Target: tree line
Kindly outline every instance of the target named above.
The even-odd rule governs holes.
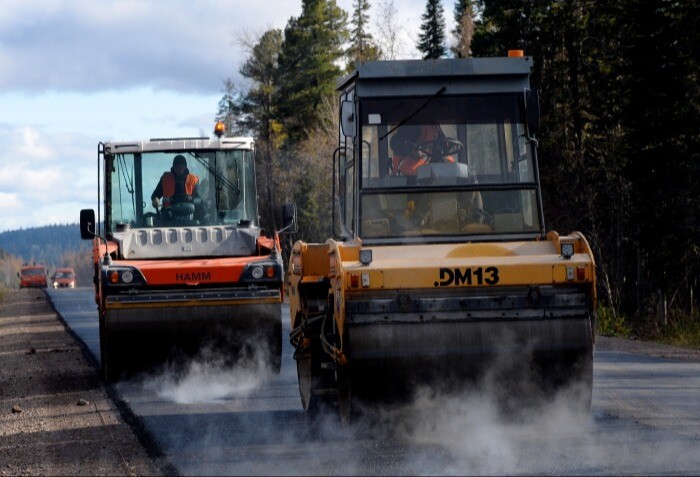
[[[272,230],[278,222],[281,203],[294,200],[299,208],[299,237],[309,241],[324,241],[332,235],[332,153],[337,144],[337,100],[334,93],[336,82],[360,61],[402,58],[400,52],[412,47],[422,59],[504,56],[509,49],[521,49],[535,60],[530,82],[540,90],[542,117],[539,139],[539,160],[547,229],[567,233],[577,229],[587,236],[596,256],[599,298],[608,312],[642,325],[663,311],[664,321],[673,311],[691,315],[697,308],[698,270],[700,266],[700,174],[700,87],[698,71],[700,3],[692,0],[455,0],[449,28],[441,0],[426,0],[418,35],[410,46],[402,43],[400,13],[394,0],[355,0],[349,13],[338,7],[335,0],[302,0],[301,15],[289,19],[284,29],[270,29],[257,35],[237,39],[247,56],[240,69],[241,84],[226,78],[216,120],[223,120],[231,133],[253,135],[256,139],[262,227]]]
[[[22,265],[29,264],[41,264],[45,266],[50,275],[57,267],[69,267],[74,269],[78,278],[78,286],[91,286],[93,277],[92,252],[92,242],[81,240],[78,224],[57,224],[46,226],[0,232],[0,287],[15,288],[20,284],[17,275]]]

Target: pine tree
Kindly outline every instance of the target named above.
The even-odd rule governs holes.
[[[265,32],[253,47],[250,55],[239,71],[242,76],[252,81],[252,85],[248,92],[244,95],[241,101],[241,115],[240,122],[258,138],[268,141],[271,139],[271,126],[277,117],[274,101],[275,94],[278,88],[276,81],[278,74],[278,62],[283,40],[281,30],[274,29]]]
[[[278,62],[283,40],[281,30],[275,29],[265,32],[251,50],[250,55],[240,70],[241,75],[252,81],[253,85],[241,101],[241,122],[256,136],[256,147],[261,166],[256,171],[259,192],[266,191],[260,194],[260,209],[268,212],[261,215],[261,225],[268,230],[274,230],[276,207],[274,193],[275,176],[274,155],[284,137],[280,134],[281,128],[274,99],[278,88],[276,81],[278,74]]]
[[[446,53],[446,49],[444,45],[445,35],[445,24],[443,7],[440,0],[427,0],[426,9],[422,16],[421,31],[417,48],[422,54],[422,59],[435,59],[444,57]]]
[[[347,53],[349,60],[347,70],[351,71],[355,69],[354,64],[359,61],[375,60],[381,58],[381,51],[374,41],[372,35],[368,32],[369,18],[368,12],[371,6],[368,0],[354,0],[353,7],[353,14],[351,23],[350,38],[351,44]]]
[[[345,54],[343,47],[349,36],[347,29],[347,14],[337,6],[335,0],[302,0],[302,13],[299,17],[290,19],[285,29],[283,46],[279,59],[279,74],[278,83],[280,87],[276,99],[280,116],[292,142],[308,136],[310,130],[318,126],[321,120],[320,107],[324,98],[334,94],[336,80],[342,73],[337,63]]]
[[[225,126],[227,134],[232,135],[239,131],[237,124],[237,120],[240,109],[239,105],[237,103],[238,99],[236,95],[234,83],[232,79],[226,79],[224,82],[224,94],[218,104],[217,112],[215,120],[223,122]]]

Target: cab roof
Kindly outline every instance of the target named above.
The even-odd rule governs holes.
[[[357,62],[355,71],[340,80],[337,86],[337,91],[344,91],[354,87],[356,96],[363,97],[384,97],[434,95],[441,87],[445,87],[444,95],[461,94],[477,94],[521,92],[529,86],[529,78],[533,64],[532,57],[497,57],[492,58],[439,59],[431,60],[373,61]]]
[[[226,137],[219,139],[202,138],[158,138],[142,141],[136,141],[106,142],[100,144],[103,145],[105,152],[114,154],[120,153],[156,152],[165,151],[220,150],[253,150],[255,140],[251,137]]]

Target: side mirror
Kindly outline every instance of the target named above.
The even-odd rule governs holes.
[[[297,211],[295,203],[285,203],[282,207],[282,229],[278,232],[280,233],[284,232],[289,233],[295,233],[298,231],[297,216]]]
[[[534,88],[526,92],[526,119],[528,130],[528,136],[533,137],[539,133],[540,117],[539,91],[535,88]]]
[[[96,233],[95,225],[95,213],[93,209],[82,209],[80,212],[80,228],[81,238],[84,240],[93,239]]]
[[[341,104],[341,130],[343,134],[347,137],[355,137],[356,133],[356,117],[354,103],[345,99]]]

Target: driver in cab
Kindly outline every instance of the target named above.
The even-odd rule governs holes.
[[[160,199],[163,199],[163,207],[166,209],[175,203],[182,202],[192,202],[193,197],[198,197],[198,192],[197,187],[200,179],[195,175],[191,173],[187,167],[186,157],[179,154],[174,157],[172,166],[170,171],[164,172],[151,196],[152,204],[155,209],[160,208]]]
[[[437,155],[437,150],[445,140],[445,135],[440,126],[434,124],[401,126],[392,139],[391,144],[394,154],[392,158],[391,171],[392,175],[401,176],[415,176],[418,168],[429,163],[433,154]],[[454,157],[445,154],[441,159],[447,162],[455,162]]]
[[[393,152],[390,167],[390,175],[407,177],[409,185],[414,185],[419,168],[427,165],[431,162],[456,163],[455,158],[451,155],[461,150],[463,144],[453,139],[447,138],[441,127],[436,124],[427,124],[423,125],[402,125],[391,140],[391,148]],[[425,196],[419,194],[409,199],[403,215],[404,219],[417,220],[424,227],[429,222],[437,223],[436,217],[430,218],[431,213],[430,202],[438,199],[438,195],[431,193]],[[484,221],[483,212],[483,202],[479,191],[473,191],[463,194],[460,200],[461,210],[454,210],[461,218],[460,222],[464,224],[479,224]],[[476,177],[472,176],[469,182],[478,183]],[[463,231],[476,231],[467,228]]]

